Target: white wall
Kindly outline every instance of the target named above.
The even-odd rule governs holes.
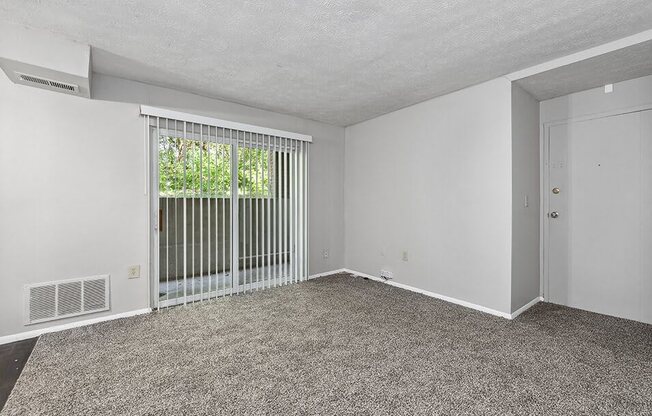
[[[345,201],[346,268],[377,276],[385,268],[393,272],[395,281],[506,313],[511,312],[511,257],[512,195],[511,82],[500,78],[428,101],[346,128]],[[402,261],[402,251],[408,251],[408,262]]]
[[[539,102],[517,85],[513,83],[512,88],[512,277],[511,302],[512,313],[540,295],[540,263],[539,259],[540,249],[540,145]]]
[[[652,104],[652,75],[613,84],[614,88],[612,93],[605,94],[602,87],[584,91],[548,100],[542,101],[540,107],[540,118],[542,123],[567,120],[573,118],[599,114],[644,106]]]
[[[4,75],[0,76],[0,284],[0,336],[17,333],[101,315],[86,316],[23,327],[23,284],[109,273],[112,279],[112,308],[107,315],[149,307],[147,258],[148,250],[148,197],[143,193],[145,180],[143,122],[139,114],[139,104],[149,104],[246,123],[313,135],[310,159],[310,273],[318,273],[344,267],[343,183],[344,129],[319,123],[190,94],[96,74],[93,79],[93,100],[66,95],[13,84]],[[129,280],[126,276],[127,266],[136,264],[142,265],[140,279]],[[322,259],[322,248],[330,248],[330,259]]]

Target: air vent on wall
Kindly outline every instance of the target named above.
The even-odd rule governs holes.
[[[58,91],[74,94],[79,93],[79,87],[74,84],[48,79],[32,75],[16,72],[16,75],[19,80],[28,85],[30,84],[34,86],[40,87],[44,87]]]
[[[25,285],[25,324],[32,324],[108,310],[110,306],[109,275],[103,275],[74,279],[48,282],[29,285]]]

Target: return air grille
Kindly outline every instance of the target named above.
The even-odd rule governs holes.
[[[25,286],[25,295],[26,307],[25,320],[26,324],[31,324],[107,310],[110,306],[109,297],[109,275],[101,275],[82,278],[41,283]]]
[[[27,84],[39,84],[36,86],[48,87],[48,89],[61,90],[65,92],[72,93],[76,93],[80,90],[77,85],[44,78],[17,72],[16,73],[19,80]]]

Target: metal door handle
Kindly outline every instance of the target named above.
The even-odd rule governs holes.
[[[551,218],[557,218],[559,217],[559,213],[556,211],[554,211],[549,214]]]

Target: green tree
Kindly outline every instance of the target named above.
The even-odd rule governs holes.
[[[231,197],[231,146],[224,144],[207,142],[164,136],[159,142],[159,192],[162,197]],[[271,178],[273,174],[270,158],[270,150],[240,147],[238,151],[238,192],[239,196],[267,197],[271,196]]]

